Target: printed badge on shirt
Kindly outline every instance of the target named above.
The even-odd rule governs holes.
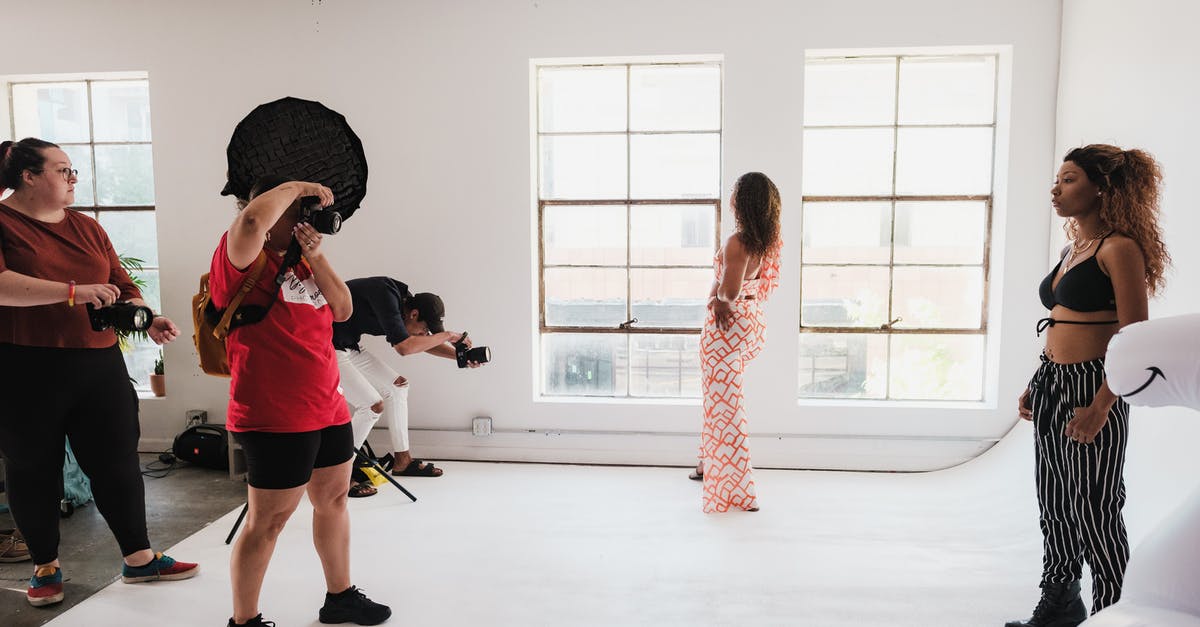
[[[294,273],[289,270],[281,287],[282,295],[285,301],[297,304],[308,304],[317,309],[328,304],[313,277],[302,280],[296,277]]]

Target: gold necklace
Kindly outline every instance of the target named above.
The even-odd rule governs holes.
[[[1072,241],[1072,247],[1071,254],[1064,265],[1064,271],[1073,266],[1076,258],[1090,248],[1098,239],[1102,239],[1108,236],[1112,233],[1111,228],[1089,239],[1078,241]]]

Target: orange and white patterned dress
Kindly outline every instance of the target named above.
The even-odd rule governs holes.
[[[760,351],[765,337],[765,322],[762,306],[779,283],[781,241],[777,240],[776,244],[764,255],[756,278],[744,280],[738,298],[733,304],[734,315],[728,329],[722,330],[718,327],[712,309],[708,310],[700,342],[704,421],[701,437],[700,457],[703,463],[703,511],[707,513],[728,511],[732,507],[750,511],[758,507],[749,454],[746,416],[743,404],[743,375],[745,367]],[[721,280],[724,269],[723,250],[715,256],[714,267],[717,281]]]

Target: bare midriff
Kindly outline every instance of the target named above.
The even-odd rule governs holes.
[[[1057,323],[1047,328],[1044,352],[1051,361],[1062,364],[1080,363],[1104,357],[1109,342],[1119,329],[1119,324],[1115,322],[1111,324],[1071,324],[1070,321],[1089,322],[1103,322],[1117,320],[1117,312],[1113,310],[1090,312],[1078,312],[1057,304],[1049,314]]]

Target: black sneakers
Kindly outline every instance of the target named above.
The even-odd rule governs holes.
[[[234,622],[233,617],[229,619],[227,627],[275,627],[275,623],[272,621],[264,621],[261,613],[244,623],[238,623]]]
[[[387,620],[391,615],[391,609],[387,606],[374,602],[367,598],[363,591],[352,585],[350,588],[340,593],[334,594],[327,593],[324,606],[319,610],[319,621],[326,624],[351,622],[360,625],[377,625]]]
[[[1078,580],[1068,583],[1047,583],[1042,586],[1042,596],[1034,610],[1032,617],[1026,621],[1009,621],[1004,627],[1075,627],[1086,620],[1088,616],[1086,608],[1080,596],[1080,586]]]

